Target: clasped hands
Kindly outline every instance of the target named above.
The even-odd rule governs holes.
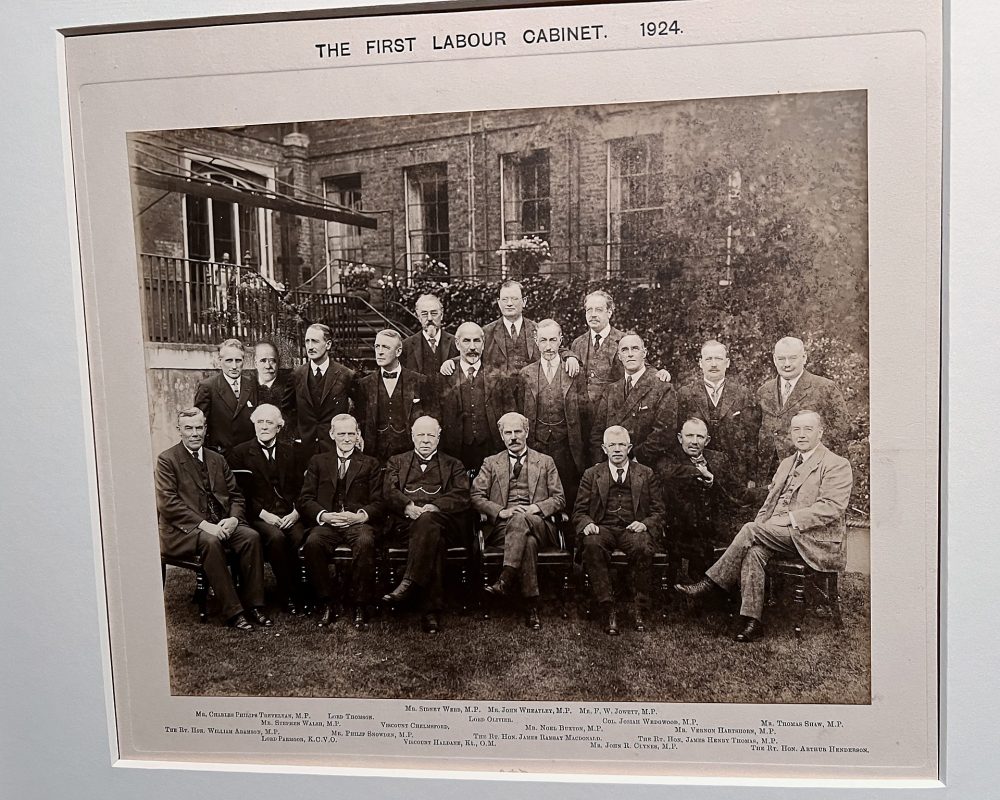
[[[431,502],[424,505],[419,506],[411,502],[404,508],[404,515],[411,520],[415,520],[423,514],[429,512],[438,512],[441,510]]]
[[[294,509],[288,514],[281,516],[265,510],[261,510],[259,516],[261,520],[282,530],[287,530],[299,520],[300,516],[298,511]]]
[[[206,520],[202,521],[198,527],[203,531],[225,542],[240,523],[236,517],[228,517],[221,520],[217,523],[212,523]]]
[[[524,506],[517,506],[503,509],[497,513],[497,518],[503,520],[509,519],[516,514],[530,514],[541,515],[541,509],[536,503]]]
[[[320,515],[320,522],[335,527],[347,527],[351,525],[362,523],[367,520],[367,515],[362,512],[339,511],[337,512],[325,512]]]
[[[630,523],[625,529],[631,531],[638,533],[645,533],[648,529],[646,525],[640,521],[637,520]],[[590,523],[583,528],[583,535],[585,536],[598,534],[600,530],[599,526],[595,523]]]

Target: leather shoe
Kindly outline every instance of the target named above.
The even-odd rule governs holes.
[[[763,631],[763,626],[761,621],[753,618],[746,618],[746,623],[742,631],[736,635],[736,641],[742,643],[749,643],[760,637]]]
[[[533,607],[528,609],[526,616],[526,626],[531,629],[537,631],[541,629],[540,617],[537,608]]]
[[[249,632],[254,630],[253,626],[248,621],[243,613],[239,613],[226,622],[227,626],[245,632]]]
[[[323,608],[321,615],[317,623],[318,627],[327,627],[333,625],[337,620],[337,614],[333,604],[326,604]]]
[[[272,620],[263,614],[259,608],[252,608],[247,612],[249,617],[252,622],[261,627],[271,627],[273,624]]]
[[[509,595],[509,589],[506,583],[502,580],[497,580],[495,583],[485,588],[486,593],[494,597],[505,597]]]
[[[413,597],[417,591],[417,587],[411,580],[403,579],[397,587],[391,592],[383,596],[383,602],[390,605],[394,605],[399,604]]]
[[[437,615],[434,613],[428,613],[423,616],[422,627],[425,633],[432,634],[437,634],[440,629],[440,624]]]
[[[675,584],[674,589],[688,598],[692,600],[700,601],[712,596],[716,592],[718,588],[716,584],[708,578],[704,577],[696,583],[692,584]]]
[[[610,636],[617,636],[619,633],[617,615],[616,610],[611,609],[606,613],[605,624],[605,632]]]
[[[634,627],[637,632],[646,632],[646,625],[644,615],[644,611],[641,609],[636,609],[634,613]]]
[[[289,615],[296,616],[300,614],[301,610],[295,601],[289,600],[286,606],[286,611]]]
[[[365,611],[363,606],[359,606],[355,608],[353,619],[353,625],[358,630],[366,630],[368,626]]]

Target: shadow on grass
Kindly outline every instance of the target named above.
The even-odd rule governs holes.
[[[377,618],[366,632],[357,632],[345,619],[328,629],[318,629],[313,618],[276,614],[275,627],[246,635],[221,626],[217,616],[201,626],[191,602],[192,574],[170,568],[165,593],[172,694],[181,695],[464,699],[473,700],[868,704],[871,698],[869,577],[849,572],[841,580],[844,627],[838,631],[829,617],[809,608],[801,642],[796,642],[786,601],[766,610],[766,636],[757,642],[740,646],[731,639],[737,623],[720,609],[697,614],[675,602],[647,633],[638,634],[626,627],[618,638],[604,636],[597,623],[575,614],[563,621],[553,609],[544,614],[540,633],[524,628],[516,612],[502,612],[485,621],[475,614],[446,614],[444,631],[435,637],[422,634],[415,614]]]

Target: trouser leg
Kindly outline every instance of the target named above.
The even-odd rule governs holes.
[[[427,512],[411,522],[409,528],[409,536],[407,566],[404,578],[426,589],[434,579],[437,570],[437,561],[443,544],[447,519],[441,514],[434,512]]]
[[[264,558],[271,566],[274,573],[279,597],[283,601],[291,598],[296,584],[294,577],[297,567],[297,550],[304,536],[304,528],[298,523],[285,530],[260,520],[256,520],[251,524],[261,537]]]
[[[362,605],[374,603],[375,595],[375,530],[368,524],[359,524],[348,527],[345,532],[345,537],[352,551],[352,595],[355,603]]]
[[[733,591],[738,588],[740,584],[743,561],[752,543],[752,536],[755,523],[747,523],[742,527],[721,557],[705,573],[712,581],[722,588],[728,591]]]
[[[235,588],[228,568],[224,543],[214,536],[198,531],[198,537],[197,548],[209,586],[213,589],[220,603],[223,617],[227,620],[244,610]]]
[[[344,542],[344,530],[325,526],[318,526],[311,529],[302,548],[307,577],[320,604],[329,604],[333,598],[334,588],[329,569],[329,564],[337,547]]]
[[[636,605],[642,608],[648,608],[650,601],[652,578],[652,564],[655,550],[651,535],[647,532],[638,532],[625,529],[618,536],[618,546],[626,555],[632,574]]]
[[[773,556],[794,555],[797,551],[791,537],[791,528],[786,526],[777,526],[753,523],[750,533],[750,546],[744,558],[741,573],[741,615],[759,620],[762,616],[765,594],[766,567],[768,562]]]
[[[263,550],[259,534],[251,526],[240,524],[230,535],[227,541],[229,547],[237,556],[241,578],[241,591],[245,605],[252,608],[264,607],[264,581]]]
[[[612,595],[610,577],[610,558],[615,546],[616,536],[610,529],[601,526],[598,533],[580,537],[583,565],[590,579],[594,598],[600,603],[612,602]]]

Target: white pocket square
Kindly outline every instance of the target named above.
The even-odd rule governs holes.
[[[421,402],[421,399],[419,398],[414,398],[411,402],[415,404]]]
[[[741,411],[736,411],[738,412],[734,412],[732,416],[734,417],[740,415],[741,413]]]
[[[645,410],[649,410],[650,407],[648,406],[640,406],[638,410],[641,411]]]

